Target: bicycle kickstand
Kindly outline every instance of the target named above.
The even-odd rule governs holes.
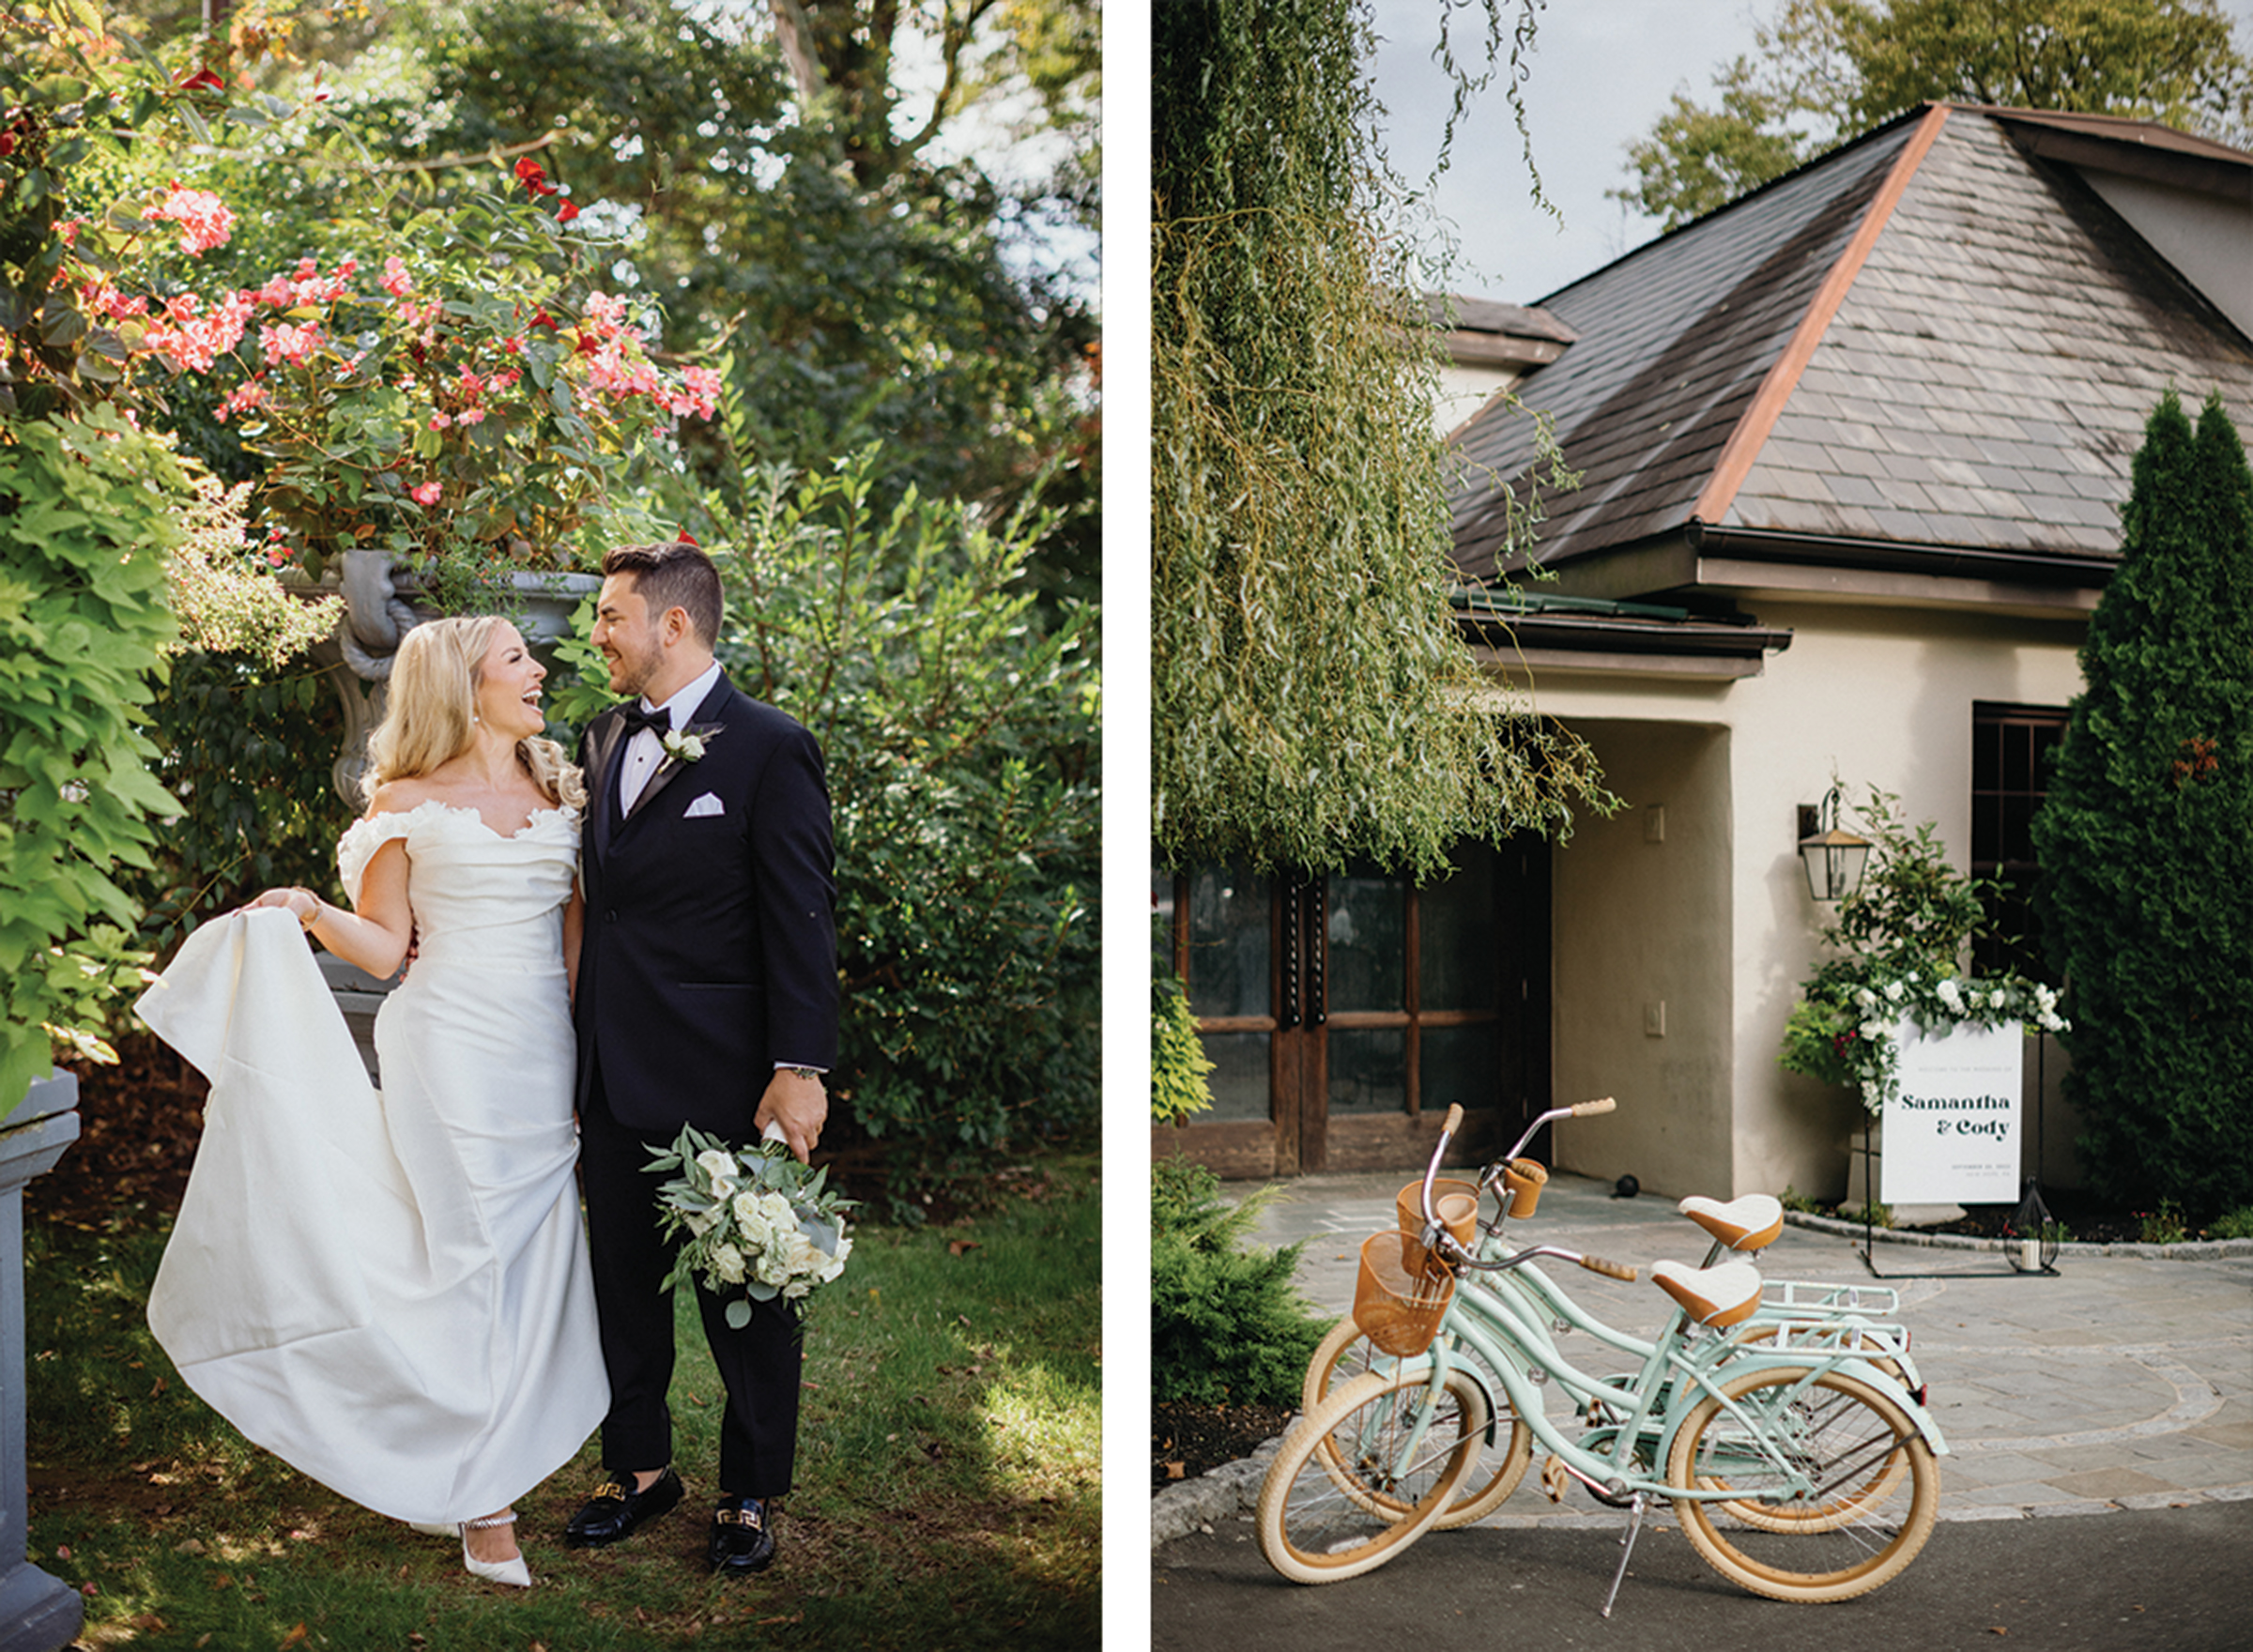
[[[1607,1620],[1610,1616],[1618,1590],[1626,1573],[1646,1507],[1644,1493],[1638,1492],[1632,1497],[1627,1529],[1620,1542],[1622,1551],[1617,1570],[1601,1614]]]

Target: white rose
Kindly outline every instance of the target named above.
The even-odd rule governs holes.
[[[817,1276],[830,1259],[803,1232],[790,1235],[786,1247],[788,1272],[793,1276]]]
[[[1953,979],[1943,979],[1936,986],[1936,993],[1943,1004],[1952,1011],[1960,1011],[1962,1007],[1961,996],[1956,982]]]
[[[736,1194],[730,1208],[736,1232],[747,1247],[754,1250],[764,1250],[772,1245],[774,1238],[773,1227],[761,1208],[757,1195],[749,1192]]]
[[[712,1256],[712,1269],[721,1280],[729,1283],[741,1283],[744,1277],[744,1257],[732,1244],[724,1243],[715,1247]]]
[[[1884,996],[1888,1002],[1898,1003],[1902,998],[1904,989],[1902,981],[1894,980],[1887,983],[1883,990]]]
[[[732,1194],[742,1169],[732,1155],[717,1149],[710,1149],[697,1155],[696,1165],[709,1177],[714,1196],[724,1200]]]

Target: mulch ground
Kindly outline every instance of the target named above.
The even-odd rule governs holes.
[[[2043,1189],[2043,1198],[2053,1220],[2062,1224],[2074,1243],[2148,1243],[2145,1227],[2149,1213],[2103,1204],[2078,1189]],[[1901,1226],[1900,1231],[2001,1239],[2021,1237],[2015,1226],[2017,1204],[1967,1206],[1965,1216],[1948,1222]],[[1859,1207],[1845,1211],[1833,1206],[1822,1208],[1819,1214],[1850,1221],[1860,1219]],[[2195,1239],[2203,1236],[2193,1230],[2181,1237]]]
[[[178,1208],[203,1126],[202,1109],[209,1086],[199,1073],[152,1035],[142,1032],[117,1040],[118,1064],[68,1063],[80,1079],[80,1137],[53,1170],[31,1181],[24,1194],[26,1218],[97,1231],[121,1223],[135,1228],[168,1219]]]
[[[1244,1458],[1266,1441],[1281,1433],[1296,1407],[1250,1405],[1226,1406],[1155,1403],[1152,1408],[1153,1491]]]

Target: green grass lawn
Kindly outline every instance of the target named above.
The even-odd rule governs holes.
[[[147,1332],[143,1312],[164,1233],[27,1229],[26,1278],[32,1559],[87,1597],[83,1646],[236,1649],[305,1647],[579,1651],[650,1647],[1086,1647],[1099,1640],[1099,1198],[1093,1156],[1045,1159],[1012,1177],[997,1213],[929,1229],[863,1226],[847,1275],[817,1301],[808,1330],[797,1487],[779,1515],[780,1559],[757,1579],[714,1582],[702,1561],[722,1397],[685,1300],[677,1318],[682,1354],[670,1400],[688,1502],[629,1542],[605,1551],[565,1550],[559,1530],[601,1475],[591,1440],[572,1466],[518,1502],[520,1540],[538,1583],[525,1594],[468,1579],[455,1548],[359,1508],[253,1447],[184,1387]]]

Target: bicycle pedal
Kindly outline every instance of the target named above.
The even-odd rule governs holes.
[[[1565,1490],[1571,1477],[1559,1459],[1553,1455],[1544,1459],[1540,1476],[1542,1488],[1550,1501],[1560,1505],[1563,1501]]]

